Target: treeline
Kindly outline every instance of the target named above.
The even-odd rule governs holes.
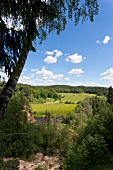
[[[34,97],[38,98],[40,97],[45,98],[49,97],[47,98],[55,98],[59,96],[56,96],[56,94],[61,93],[82,93],[97,94],[99,96],[103,95],[106,96],[107,96],[108,92],[108,88],[106,87],[101,87],[85,86],[75,86],[61,85],[45,86],[32,86],[23,84],[19,84],[18,83],[17,88],[24,89],[24,90],[27,95],[32,92],[34,96]]]
[[[53,89],[58,93],[87,93],[91,94],[104,95],[106,96],[108,92],[108,88],[104,87],[100,87],[86,86],[75,86],[61,85],[56,85],[52,86],[45,86],[49,89]]]
[[[33,86],[18,84],[18,86],[22,86],[23,88],[29,86],[27,87],[31,87],[31,89],[35,89],[35,91],[39,90],[40,92],[41,90],[44,91],[42,90],[48,91],[52,93],[87,93],[91,94],[104,95],[106,96],[108,92],[108,88],[106,87],[101,87],[85,86],[76,86],[60,85],[44,86]]]
[[[44,103],[45,102],[47,98],[53,98],[55,100],[59,100],[61,99],[61,95],[58,94],[53,88],[51,89],[47,88],[49,87],[40,86],[36,87],[38,86],[33,86],[22,84],[17,84],[16,88],[15,93],[18,91],[22,92],[21,93],[23,92],[26,97],[29,101],[30,102]]]
[[[75,86],[61,85],[45,86],[33,86],[25,84],[17,84],[16,88],[15,93],[18,91],[21,91],[21,93],[23,92],[28,100],[30,101],[28,102],[33,102],[44,103],[47,98],[53,98],[55,100],[61,100],[61,95],[58,94],[61,93],[84,93],[95,94],[99,96],[107,96],[108,92],[108,88],[102,87],[93,87],[79,86]],[[5,82],[1,82],[0,85],[0,92],[5,84]]]

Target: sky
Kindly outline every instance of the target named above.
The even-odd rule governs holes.
[[[73,21],[68,20],[68,24],[66,25],[66,29],[57,36],[55,32],[50,34],[45,41],[41,44],[39,44],[37,39],[36,48],[36,52],[30,52],[23,70],[18,82],[21,83],[33,85],[68,85],[77,86],[81,85],[88,86],[101,86],[106,87],[113,86],[113,0],[100,0],[99,3],[99,15],[94,17],[94,22],[91,22],[88,20],[83,23],[80,21],[76,28]],[[3,73],[2,74],[4,77]]]

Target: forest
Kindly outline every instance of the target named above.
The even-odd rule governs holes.
[[[113,159],[112,161],[113,148],[113,91],[112,87],[109,88],[95,87],[92,88],[95,89],[95,93],[100,91],[102,95],[86,96],[82,101],[78,101],[75,106],[73,111],[64,115],[64,119],[56,121],[55,120],[53,115],[47,111],[45,114],[45,122],[28,122],[26,113],[29,112],[34,116],[34,115],[30,106],[31,100],[31,94],[35,101],[41,99],[47,100],[47,98],[51,98],[55,101],[59,100],[59,99],[63,93],[58,93],[55,85],[55,88],[50,86],[46,87],[37,87],[26,85],[21,84],[17,84],[17,86],[14,94],[8,105],[4,118],[1,122],[0,127],[0,157],[3,158],[10,158],[8,157],[18,158],[22,159],[26,161],[32,161],[36,153],[40,153],[51,156],[56,156],[60,158],[60,166],[56,169],[71,170],[103,170],[106,168],[113,169]],[[2,159],[1,159],[0,166],[4,168],[10,167],[11,170],[13,166],[17,168],[18,162],[17,160],[10,162],[4,163]],[[82,89],[91,91],[92,87],[83,87]],[[46,169],[46,167],[41,167],[37,165],[37,169]],[[64,93],[65,86],[59,86],[61,89]],[[3,88],[4,82],[0,83],[0,88]],[[71,87],[66,86],[71,92]],[[75,86],[75,90],[79,88],[80,89],[82,87],[76,87]],[[79,93],[74,91],[74,95]],[[49,93],[52,92],[52,94]]]
[[[101,87],[71,86],[66,85],[42,86],[33,86],[21,84],[18,84],[18,82],[30,52],[36,52],[36,43],[40,44],[45,40],[47,40],[48,35],[54,35],[53,32],[58,35],[63,31],[66,30],[66,25],[72,21],[75,26],[88,20],[88,22],[94,22],[95,16],[99,15],[99,9],[100,5],[98,0],[59,0],[7,0],[9,1],[0,0],[0,170],[52,170],[113,170],[113,88],[108,84],[109,88]],[[77,61],[73,60],[73,55],[67,57],[65,61],[76,64],[81,62],[87,58],[77,54]],[[73,73],[80,78],[80,77],[84,72],[81,68],[68,70],[68,75]],[[105,72],[98,74],[105,80],[110,80],[112,77],[112,68],[107,71],[107,78]],[[94,40],[96,45],[103,44],[107,44],[112,38],[105,36],[105,40],[101,41],[99,38]],[[56,57],[48,56],[52,61],[57,62],[59,55],[55,56]],[[56,105],[60,106],[60,110],[58,109],[53,111],[47,108],[47,105],[56,109]],[[88,50],[83,49],[86,53],[90,50],[94,52],[95,50],[89,47],[91,41],[89,41]],[[5,78],[1,82],[1,78],[5,73],[8,78],[5,83]],[[42,106],[41,111],[45,106],[46,110],[41,113],[38,106]],[[39,115],[45,120],[43,121],[37,121]],[[50,71],[48,72],[55,78],[57,74],[54,74]],[[21,162],[26,162],[26,166],[22,166]],[[96,68],[90,75],[92,78]],[[103,57],[101,61],[105,64],[108,59],[103,62]],[[94,60],[89,60],[95,65],[96,61],[93,63]],[[107,25],[105,22],[103,29]],[[77,35],[73,38],[77,40]],[[96,56],[88,55],[93,58]],[[92,67],[91,64],[90,62],[88,66]],[[60,112],[62,108],[64,112]],[[85,34],[85,29],[82,33]],[[94,35],[96,34],[91,30]],[[27,166],[31,163],[30,167]],[[63,77],[66,79],[69,77]],[[47,161],[48,159],[53,161]]]

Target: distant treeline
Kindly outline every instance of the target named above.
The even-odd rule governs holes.
[[[84,93],[95,94],[99,96],[107,96],[108,92],[108,88],[102,87],[94,87],[80,86],[76,86],[60,85],[44,86],[33,86],[25,84],[17,84],[15,92],[19,91],[23,92],[30,102],[33,102],[35,98],[36,99],[41,99],[54,98],[56,100],[61,98],[61,94],[60,96],[59,93]],[[1,91],[4,85],[4,82],[1,82],[0,85],[0,91]],[[39,101],[42,102],[44,101]]]
[[[86,86],[75,86],[61,85],[55,85],[51,86],[47,86],[44,88],[53,89],[58,93],[86,93],[93,94],[102,95],[106,95],[108,92],[108,88],[104,87],[100,87]]]

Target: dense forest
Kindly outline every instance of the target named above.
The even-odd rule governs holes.
[[[46,123],[40,122],[30,123],[27,121],[26,112],[31,112],[30,104],[29,101],[31,101],[31,96],[38,99],[39,98],[54,97],[54,95],[60,96],[57,90],[57,88],[65,91],[65,87],[71,91],[74,87],[68,86],[50,86],[36,87],[22,84],[18,84],[11,100],[10,101],[5,113],[4,118],[1,122],[0,127],[0,157],[11,157],[23,159],[29,161],[33,160],[36,153],[40,152],[46,155],[52,156],[53,155],[60,157],[60,165],[59,169],[66,170],[102,170],[106,168],[113,169],[113,158],[112,160],[113,151],[113,91],[112,87],[108,88],[96,87],[75,87],[75,90],[78,89],[84,89],[84,91],[89,89],[91,91],[92,88],[95,89],[95,94],[98,90],[98,92],[103,92],[101,96],[97,95],[90,97],[86,98],[82,101],[78,102],[75,108],[72,112],[65,115],[63,121],[53,121],[55,120],[47,111],[46,116]],[[1,158],[0,165],[1,167],[6,168],[9,164],[3,162]],[[12,167],[9,169],[13,170],[15,168],[12,168],[15,164],[13,161],[10,165]],[[0,88],[3,88],[5,81],[0,84]],[[37,164],[38,170],[40,168]],[[59,100],[56,97],[55,100]],[[50,94],[51,91],[52,97]],[[106,94],[106,97],[103,95]],[[35,95],[38,94],[38,96]]]
[[[24,95],[28,98],[29,102],[33,102],[36,99],[44,98],[42,99],[50,98],[54,98],[56,100],[61,98],[61,96],[57,93],[82,93],[95,94],[99,96],[107,96],[108,90],[108,88],[104,87],[95,87],[91,86],[93,87],[83,86],[75,86],[61,85],[45,86],[33,86],[25,84],[17,84],[16,89],[16,91],[20,90],[22,92],[26,94]],[[0,92],[5,84],[5,82],[1,82],[0,85]],[[42,101],[43,103],[43,100]]]

